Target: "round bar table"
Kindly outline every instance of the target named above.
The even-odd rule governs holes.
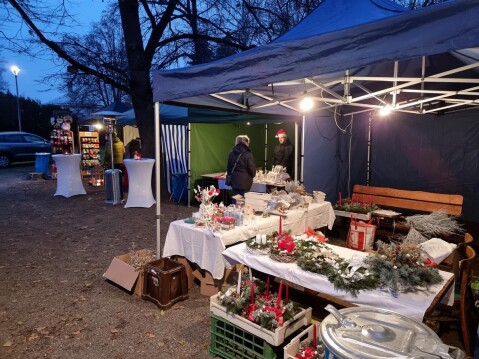
[[[86,194],[82,181],[80,167],[81,154],[72,154],[68,155],[56,154],[51,156],[54,160],[57,168],[57,188],[54,195],[56,196],[60,195],[68,198],[72,196]]]
[[[127,170],[129,183],[127,201],[124,208],[135,207],[141,207],[148,208],[155,204],[156,202],[153,195],[151,183],[153,166],[156,161],[153,159],[143,158],[138,160],[134,159],[125,159],[124,163]]]

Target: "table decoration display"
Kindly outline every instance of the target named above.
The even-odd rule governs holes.
[[[285,191],[289,193],[297,193],[301,195],[306,195],[307,193],[303,184],[302,184],[298,181],[287,181],[289,182],[285,183]]]
[[[332,206],[333,207],[335,214],[340,216],[347,217],[351,217],[353,214],[356,219],[368,220],[371,219],[371,215],[373,211],[381,209],[376,204],[372,203],[372,196],[365,196],[353,195],[352,198],[342,198],[341,192],[339,192],[338,202]]]
[[[246,250],[254,255],[269,255],[271,247],[274,241],[273,235],[257,234],[256,236],[246,241]]]
[[[230,230],[235,228],[235,224],[236,220],[235,217],[229,216],[221,216],[213,215],[212,218],[215,222],[219,224],[221,229],[224,230]]]
[[[277,232],[273,233],[274,241],[270,251],[270,258],[276,261],[281,262],[288,263],[292,263],[296,261],[298,254],[296,247],[295,241],[292,235],[288,232],[283,232],[280,227],[280,231],[278,234]]]
[[[194,188],[195,198],[200,204],[199,212],[200,218],[205,221],[211,221],[211,218],[215,212],[217,207],[212,201],[214,198],[220,194],[220,190],[215,188],[216,187],[212,185],[209,187],[202,188],[198,185],[196,190]]]
[[[365,258],[364,263],[369,267],[369,271],[373,273],[377,278],[377,287],[389,290],[394,295],[401,291],[415,291],[421,288],[426,288],[433,285],[441,283],[443,280],[437,268],[437,264],[428,257],[424,258],[424,254],[420,248],[415,244],[387,244],[381,241],[378,244],[378,249],[376,254],[370,254]]]
[[[271,171],[265,170],[264,172],[261,170],[256,171],[256,176],[255,174],[254,182],[261,183],[267,183],[273,185],[282,185],[286,183],[290,178],[287,172],[285,167],[278,165],[272,167]]]
[[[345,290],[355,297],[363,290],[383,289],[390,291],[395,297],[401,291],[414,291],[441,283],[443,279],[436,268],[437,264],[425,255],[417,245],[411,244],[387,244],[383,242],[378,242],[378,251],[363,258],[354,256],[349,261],[335,253],[331,248],[320,242],[310,241],[301,241],[296,238],[296,247],[297,265],[303,270],[324,275],[338,289]]]
[[[280,282],[278,293],[270,294],[269,276],[266,283],[256,278],[248,276],[242,279],[239,277],[237,286],[232,286],[221,292],[218,296],[218,303],[226,308],[227,313],[239,315],[257,324],[266,329],[273,330],[278,327],[282,327],[285,322],[291,319],[302,310],[298,303],[291,301],[286,297],[282,299],[283,281]]]
[[[321,323],[313,321],[312,325],[308,327],[291,340],[284,348],[284,359],[320,359],[324,358],[324,349],[321,337]]]
[[[446,237],[464,233],[464,229],[454,216],[450,216],[446,213],[439,211],[424,215],[413,215],[404,218],[409,225],[410,229],[407,235],[403,240],[404,243],[413,243],[420,244],[434,237]]]

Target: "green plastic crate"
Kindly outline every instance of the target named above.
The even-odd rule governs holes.
[[[272,346],[263,339],[256,336],[233,324],[226,320],[211,313],[211,337],[210,354],[226,359],[256,359],[254,358],[275,359],[281,357],[283,348]]]

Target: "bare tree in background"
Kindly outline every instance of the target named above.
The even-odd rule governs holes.
[[[5,79],[4,75],[6,71],[6,67],[4,65],[4,60],[1,56],[0,58],[0,92],[7,92],[8,88],[8,85]]]
[[[171,68],[206,62],[229,55],[272,41],[290,29],[322,2],[317,0],[168,0],[157,1],[117,0],[118,11],[113,6],[104,19],[85,37],[74,37],[64,30],[65,25],[74,24],[76,20],[62,7],[63,1],[55,8],[46,8],[40,0],[24,1],[9,0],[0,3],[3,8],[0,15],[0,37],[2,24],[16,23],[28,28],[28,32],[18,30],[18,36],[6,40],[9,48],[36,56],[44,56],[53,52],[56,56],[53,60],[64,69],[59,73],[67,84],[66,89],[74,92],[77,102],[90,103],[101,100],[105,103],[123,98],[126,93],[131,99],[146,155],[154,156],[154,141],[153,100],[151,78],[151,70],[159,68]],[[428,0],[395,0],[401,4],[410,7],[425,6],[438,1]],[[78,90],[88,84],[88,92]],[[117,29],[121,23],[121,32]],[[47,46],[38,47],[39,43]]]
[[[62,60],[59,64],[64,66],[63,75],[67,74],[71,90],[82,85],[82,81],[90,81],[89,75],[98,80],[96,96],[118,96],[122,92],[130,96],[146,155],[154,156],[154,144],[153,99],[150,75],[153,68],[168,68],[209,61],[220,56],[241,51],[266,42],[278,36],[279,32],[292,26],[291,18],[303,16],[312,2],[306,2],[305,12],[293,7],[301,1],[261,1],[207,0],[203,1],[189,0],[148,1],[118,0],[118,6],[124,43],[123,49],[115,39],[109,42],[104,37],[118,34],[114,29],[100,24],[85,38],[75,37],[59,30],[66,24],[74,23],[75,19],[60,4],[55,8],[45,8],[41,1],[22,1],[8,0],[0,5],[6,10],[0,21],[9,22],[16,21],[27,27],[29,36],[23,37],[21,30],[16,38],[8,39],[9,47],[36,56],[45,55],[45,47],[39,52],[32,54],[33,44],[43,43]],[[78,98],[88,103],[91,99],[86,93]],[[127,67],[123,61],[122,51],[126,51]],[[275,16],[272,11],[284,11]],[[111,11],[108,15],[110,21],[114,15]],[[289,18],[283,14],[291,10]],[[65,71],[67,65],[70,72]]]

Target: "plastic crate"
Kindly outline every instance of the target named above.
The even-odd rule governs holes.
[[[227,312],[225,307],[224,307],[218,303],[218,294],[210,297],[210,311],[217,316],[227,320],[236,326],[264,340],[273,346],[279,346],[284,342],[285,338],[296,332],[299,329],[310,324],[312,315],[312,309],[310,308],[303,309],[290,320],[284,322],[283,326],[277,328],[273,331],[263,328],[259,325],[250,321],[247,319],[237,315]]]
[[[317,333],[316,337],[318,345],[321,341],[321,336],[320,332],[321,328],[321,322],[317,322],[307,328],[302,332],[291,340],[290,343],[284,346],[284,359],[294,359],[296,354],[299,350],[301,344],[303,343],[307,344],[312,342],[314,336],[313,329],[313,325],[316,325],[316,333]]]
[[[276,347],[269,344],[263,339],[241,328],[222,318],[211,313],[211,338],[210,353],[215,356],[218,356],[225,359],[257,359],[261,358],[268,359],[273,359],[280,358],[282,353],[282,347]]]

